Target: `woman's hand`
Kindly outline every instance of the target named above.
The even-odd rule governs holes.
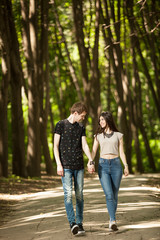
[[[129,171],[128,166],[127,164],[124,169],[124,175],[127,176],[129,175]]]

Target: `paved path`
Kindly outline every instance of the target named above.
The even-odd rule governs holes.
[[[108,214],[106,208],[105,198],[101,187],[98,178],[90,179],[85,179],[84,198],[85,202],[84,213],[84,227],[86,231],[85,236],[72,236],[68,224],[64,207],[62,186],[58,187],[49,191],[42,192],[29,195],[25,195],[21,196],[22,200],[16,205],[13,208],[12,214],[7,218],[7,222],[0,227],[0,239],[7,240],[65,240],[79,238],[77,239],[92,240],[113,240],[160,240],[160,197],[160,189],[145,186],[149,175],[135,176],[132,175],[126,178],[123,178],[119,195],[119,201],[117,214],[118,224],[120,230],[116,233],[110,233],[108,230]],[[156,177],[160,177],[160,175],[157,174]]]

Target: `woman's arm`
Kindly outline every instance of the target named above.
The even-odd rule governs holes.
[[[123,137],[122,137],[119,142],[119,147],[120,157],[124,165],[124,175],[126,176],[130,175],[129,174],[128,166],[126,158],[124,151],[123,144]]]
[[[99,145],[99,143],[96,137],[95,136],[93,145],[92,150],[92,154],[91,152],[92,159],[94,159],[96,155],[97,150]]]

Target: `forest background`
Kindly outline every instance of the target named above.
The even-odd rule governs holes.
[[[0,143],[0,176],[7,177],[11,173],[16,176],[25,177],[40,177],[42,169],[45,169],[48,175],[56,175],[56,166],[53,153],[53,143],[54,127],[56,122],[67,117],[70,113],[69,109],[75,101],[83,101],[88,108],[88,115],[85,123],[88,145],[92,148],[93,137],[97,127],[99,112],[111,110],[120,131],[124,133],[125,152],[131,173],[156,172],[160,171],[160,46],[160,0],[154,0],[70,0],[66,1],[62,0],[0,0],[0,7]],[[98,163],[98,153],[96,159],[96,168]],[[85,156],[85,165],[87,160]]]

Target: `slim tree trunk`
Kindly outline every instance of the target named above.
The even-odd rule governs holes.
[[[96,131],[99,115],[101,110],[100,101],[100,87],[99,68],[98,64],[99,54],[99,49],[98,51],[99,43],[99,31],[100,13],[100,2],[101,1],[97,0],[95,2],[96,15],[95,26],[95,31],[94,46],[92,50],[91,70],[91,83],[90,88],[91,94],[90,92],[91,100],[91,108],[90,112],[92,117],[92,121],[93,131],[94,133]]]
[[[138,67],[136,59],[136,54],[134,46],[135,46],[135,40],[137,40],[133,37],[131,37],[131,52],[133,64],[133,70],[132,85],[132,105],[133,113],[131,118],[132,120],[132,125],[134,144],[136,154],[137,164],[137,168],[138,172],[144,172],[141,153],[140,148],[140,144],[138,134],[139,127],[138,122],[138,116],[140,115],[141,103],[140,98],[140,94],[141,88],[139,88],[140,79],[138,71]]]
[[[148,158],[149,164],[149,165],[154,172],[156,171],[156,168],[153,156],[152,151],[150,147],[146,132],[142,122],[142,119],[141,118],[137,119],[139,120],[139,127],[142,134],[145,145],[146,150]]]
[[[160,101],[160,75],[159,77],[160,69],[159,62],[158,60],[160,56],[158,53],[159,53],[159,44],[157,40],[156,41],[156,36],[155,34],[156,28],[157,28],[158,31],[158,27],[154,27],[156,26],[156,22],[155,16],[153,13],[149,12],[149,7],[146,0],[145,6],[142,8],[141,13],[143,25],[143,28],[146,34],[146,38],[148,45],[147,43],[146,49],[148,49],[151,59],[151,61],[153,65],[154,73],[154,77],[157,91],[157,96],[159,103]],[[155,12],[156,10],[156,4],[155,0],[154,0],[152,1],[151,2],[151,11]],[[137,21],[136,24],[138,24]]]
[[[89,63],[88,52],[87,48],[85,46],[84,37],[83,26],[84,28],[83,13],[83,9],[82,4],[83,6],[83,1],[81,0],[72,0],[73,13],[74,21],[75,28],[76,38],[77,43],[79,52],[81,65],[82,71],[82,79],[84,91],[84,101],[88,108],[90,107],[90,84],[88,74],[89,69],[88,67]]]
[[[41,131],[40,131],[42,147],[43,147],[43,153],[46,165],[46,170],[47,174],[51,175],[55,174],[52,163],[48,145],[47,134],[47,128],[49,109],[49,66],[48,45],[48,0],[41,0],[41,36],[40,59],[39,78],[40,82],[39,86],[40,100],[40,127]],[[44,96],[45,98],[45,107],[43,107],[44,101]]]
[[[6,19],[2,10],[2,5],[0,5],[0,23],[1,21],[0,28],[0,39],[1,45],[0,50],[2,54],[2,79],[0,83],[0,108],[1,116],[3,116],[4,117],[0,117],[0,176],[7,177],[8,177],[8,129],[7,122],[8,124],[7,113],[8,93],[8,88],[10,76],[10,67],[9,56],[8,52],[9,52],[7,41],[6,31],[4,21],[5,23]]]
[[[9,62],[8,55],[6,54],[4,49],[2,50],[4,50],[2,58],[2,81],[0,85],[0,108],[1,116],[3,116],[4,117],[0,117],[0,176],[8,177],[8,129],[7,122],[8,124],[7,113],[8,94],[8,93],[9,73],[10,75]]]
[[[58,28],[60,34],[62,38],[62,40],[65,46],[66,56],[67,54],[69,68],[71,77],[74,85],[77,92],[79,101],[83,101],[83,98],[79,84],[78,79],[76,75],[74,67],[71,60],[70,55],[68,48],[67,42],[63,31],[63,28],[60,22],[57,10],[57,7],[55,1],[53,0],[54,13],[55,15],[56,21]]]

